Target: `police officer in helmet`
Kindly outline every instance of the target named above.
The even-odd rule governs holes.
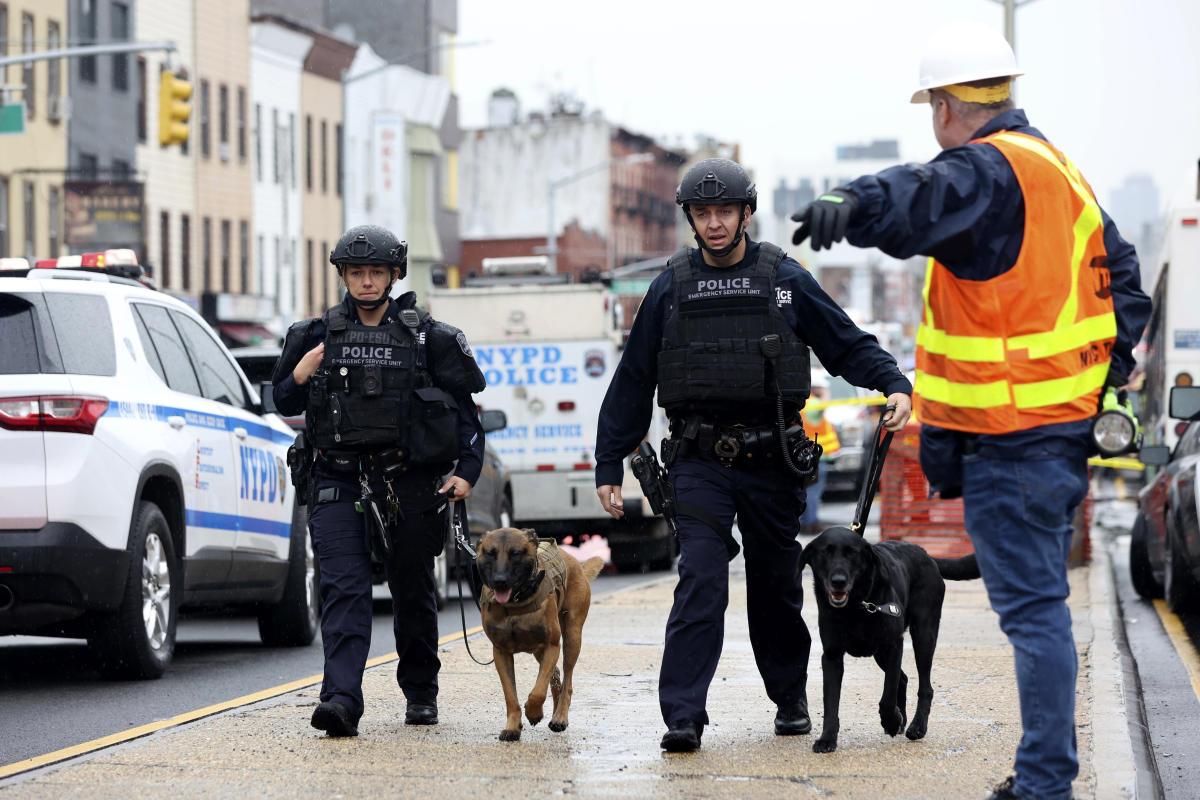
[[[364,709],[361,682],[370,642],[372,619],[372,567],[381,562],[392,596],[399,685],[407,701],[405,724],[436,724],[439,660],[437,654],[437,612],[433,565],[446,540],[448,499],[465,500],[481,472],[484,438],[472,396],[486,385],[461,330],[435,320],[417,305],[413,291],[392,299],[392,285],[407,274],[407,245],[381,226],[363,225],[347,229],[329,256],[348,292],[343,301],[318,318],[298,322],[290,328],[273,375],[275,403],[282,414],[306,413],[306,435],[311,449],[303,464],[312,470],[310,531],[319,563],[323,613],[324,681],[311,724],[331,736],[354,736]]]
[[[706,695],[720,656],[728,594],[728,561],[737,550],[730,531],[736,515],[746,562],[750,639],[767,694],[777,707],[774,725],[776,735],[806,734],[812,729],[807,707],[806,676],[811,637],[801,616],[799,520],[804,507],[804,481],[812,476],[795,460],[814,451],[803,436],[799,413],[809,393],[809,348],[832,374],[842,375],[854,384],[882,392],[894,408],[885,424],[890,431],[903,427],[909,418],[911,385],[873,336],[861,331],[823,290],[809,272],[771,243],[751,241],[746,230],[757,203],[756,187],[740,164],[720,158],[703,160],[687,171],[675,195],[694,232],[697,248],[683,248],[670,257],[665,270],[653,281],[642,303],[600,413],[596,454],[597,493],[606,511],[619,520],[624,513],[621,489],[624,457],[634,450],[648,430],[655,393],[671,420],[671,435],[661,446],[674,494],[680,549],[678,582],[668,622],[659,685],[660,709],[668,729],[660,747],[673,752],[697,750],[707,718]]]

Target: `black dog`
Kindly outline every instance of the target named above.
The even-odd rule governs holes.
[[[878,710],[884,731],[893,737],[905,726],[907,677],[902,669],[903,631],[909,628],[919,680],[916,712],[905,734],[911,741],[925,737],[933,693],[930,672],[938,635],[945,584],[943,579],[966,580],[981,577],[973,554],[959,559],[937,559],[915,544],[890,540],[873,546],[847,527],[832,527],[804,547],[801,563],[813,569],[822,655],[824,717],[822,733],[813,746],[814,752],[825,753],[835,751],[840,724],[838,713],[845,653],[857,657],[872,656],[885,674],[884,687]]]

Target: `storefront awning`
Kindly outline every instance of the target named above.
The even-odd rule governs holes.
[[[252,345],[261,345],[278,344],[279,337],[267,328],[259,324],[251,323],[240,323],[222,322],[217,324],[220,333],[237,344],[245,346]]]

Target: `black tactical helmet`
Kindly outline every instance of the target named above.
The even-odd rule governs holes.
[[[686,172],[676,191],[676,203],[687,209],[687,204],[723,204],[743,202],[748,204],[752,213],[756,212],[757,192],[755,185],[741,165],[729,159],[711,158],[700,161]]]
[[[344,265],[351,264],[387,264],[400,270],[400,278],[405,278],[407,271],[407,245],[388,230],[380,226],[367,224],[352,227],[343,234],[336,244],[329,257],[330,263],[336,266],[340,275]]]

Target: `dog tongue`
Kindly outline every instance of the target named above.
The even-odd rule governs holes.
[[[494,590],[495,597],[498,603],[505,604],[509,601],[512,593],[512,588],[501,590]]]

